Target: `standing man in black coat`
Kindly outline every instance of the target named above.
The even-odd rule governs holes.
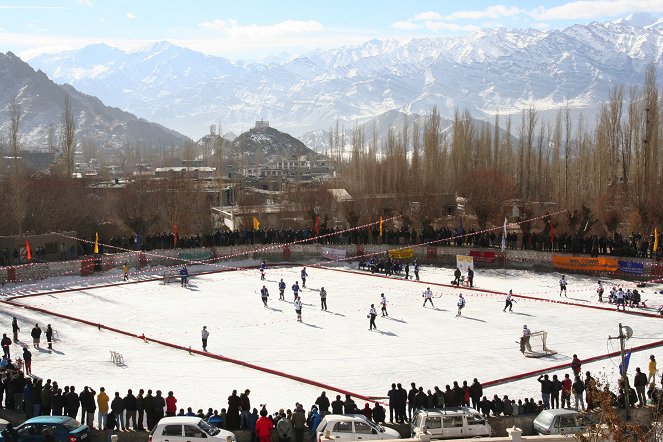
[[[472,407],[478,411],[480,408],[480,403],[483,392],[482,386],[475,377],[472,384],[470,387],[470,395],[472,402]]]
[[[87,416],[90,405],[92,401],[93,403],[93,398],[90,394],[89,387],[85,386],[83,390],[80,394],[79,397],[81,412],[81,418],[80,423],[83,424],[87,423],[88,427],[93,428],[93,421],[86,421]]]
[[[401,424],[405,422],[407,417],[407,411],[406,411],[408,395],[406,390],[402,386],[399,382],[397,385],[398,391],[398,405],[397,409],[399,410],[399,419],[398,419]]]
[[[398,404],[398,391],[396,388],[396,384],[392,382],[391,389],[388,393],[390,418],[390,423],[394,423],[394,412],[396,412],[396,417],[398,417],[397,402]]]
[[[330,402],[328,398],[326,396],[326,392],[323,391],[320,396],[316,399],[315,403],[318,407],[320,414],[321,418],[330,413],[329,412]]]
[[[18,343],[18,333],[20,330],[19,326],[18,325],[16,317],[13,317],[12,322],[13,341],[14,343]]]
[[[138,425],[136,421],[137,403],[137,399],[133,394],[131,389],[129,389],[126,396],[122,399],[125,407],[126,413],[126,428],[128,429],[131,422],[131,429],[137,430]]]
[[[71,386],[68,393],[65,397],[65,406],[66,414],[72,418],[76,418],[80,406],[80,402],[79,395],[75,391],[75,387]]]
[[[45,334],[48,346],[49,352],[52,350],[53,335],[53,330],[50,323],[49,325],[48,323],[47,328]]]
[[[155,426],[164,416],[165,399],[163,398],[161,390],[156,390],[156,394],[153,398],[152,402],[152,406],[154,413],[154,419],[153,426]]]
[[[136,404],[138,416],[137,421],[137,426],[136,431],[143,431],[144,429],[143,425],[145,414],[145,403],[144,390],[140,389],[137,397],[136,398]]]
[[[411,385],[412,388],[408,391],[408,397],[407,395],[408,403],[408,420],[411,421],[412,417],[412,412],[415,408],[416,396],[418,392],[418,391],[414,382],[412,382]]]
[[[332,412],[332,414],[343,414],[343,402],[340,395],[337,395],[335,400],[331,402]]]

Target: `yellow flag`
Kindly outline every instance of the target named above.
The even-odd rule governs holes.
[[[253,219],[253,229],[255,230],[259,230],[260,226],[260,222],[257,217],[254,216]]]
[[[94,250],[94,254],[98,254],[99,252],[99,237],[98,232],[96,232],[95,237]]]
[[[382,236],[383,234],[383,218],[384,217],[380,216],[379,231],[379,235]]]
[[[654,235],[653,251],[656,252],[658,248],[658,237],[657,228],[655,228]]]

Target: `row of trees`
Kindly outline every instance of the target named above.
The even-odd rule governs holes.
[[[402,214],[402,227],[425,228],[446,213],[442,201],[457,194],[466,198],[466,209],[474,215],[480,228],[491,223],[500,225],[506,202],[513,198],[533,216],[551,205],[571,210],[585,206],[600,216],[595,228],[613,231],[627,220],[633,228],[651,229],[663,223],[663,197],[657,190],[662,178],[660,98],[654,69],[650,67],[643,88],[614,88],[607,103],[601,107],[596,124],[590,125],[581,117],[573,119],[569,108],[560,111],[552,122],[545,121],[533,107],[521,111],[518,128],[513,130],[512,117],[495,116],[494,125],[479,123],[466,112],[457,111],[450,122],[444,121],[435,106],[424,118],[406,120],[381,140],[375,127],[355,126],[349,141],[339,135],[339,126],[330,132],[330,144],[340,173],[335,181],[307,191],[297,186],[292,190],[298,194],[281,197],[301,208],[306,226],[320,214],[323,220],[334,220],[353,225],[377,219],[381,215]],[[92,224],[117,221],[130,231],[170,230],[175,223],[192,232],[209,227],[209,200],[200,184],[173,178],[153,181],[139,180],[121,190],[100,196],[99,191],[85,190],[86,182],[69,183],[74,170],[75,126],[69,98],[64,101],[60,131],[61,160],[52,177],[31,178],[20,162],[20,125],[22,111],[15,99],[10,106],[10,128],[8,140],[13,165],[1,185],[10,202],[4,210],[0,231],[5,234],[61,229],[90,230]],[[47,209],[54,212],[61,208],[70,208],[71,222],[38,220]],[[346,188],[354,199],[343,204],[334,204],[325,187]],[[179,154],[192,159],[196,154],[194,145],[188,144]],[[132,162],[141,155],[128,149],[126,159]],[[350,155],[344,158],[340,152],[346,143],[351,145]],[[94,212],[75,221],[76,213],[88,209]],[[239,194],[238,201],[256,202]]]
[[[431,196],[421,201],[423,211],[435,214],[436,197],[445,194],[457,194],[468,198],[469,207],[483,225],[487,221],[499,222],[505,201],[515,197],[523,205],[539,202],[554,203],[560,208],[589,207],[605,221],[629,221],[634,228],[650,229],[663,223],[663,197],[658,191],[663,171],[660,109],[661,103],[654,67],[649,67],[643,88],[615,87],[611,92],[609,101],[602,106],[596,124],[592,126],[581,117],[574,120],[568,107],[558,112],[553,122],[543,121],[534,107],[521,111],[518,128],[514,131],[511,115],[503,119],[497,114],[493,126],[476,122],[468,112],[457,111],[448,126],[435,107],[425,118],[409,123],[405,119],[400,129],[392,129],[381,147],[375,129],[367,136],[365,126],[356,126],[352,133],[350,158],[343,170],[340,183],[353,194],[425,194]],[[338,137],[338,126],[330,135],[331,152],[339,152],[338,144],[344,140]]]

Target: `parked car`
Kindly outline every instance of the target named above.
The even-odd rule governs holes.
[[[350,414],[340,415],[329,414],[323,417],[317,428],[317,442],[323,442],[333,440],[340,442],[347,442],[369,440],[380,440],[399,439],[400,435],[397,430],[381,426],[361,415]]]
[[[570,409],[552,409],[542,411],[535,419],[533,423],[534,429],[538,434],[545,435],[555,435],[574,434],[586,431],[591,422],[588,415],[579,413],[578,411]]]
[[[15,428],[18,434],[18,442],[40,442],[45,440],[45,430],[49,430],[53,436],[55,442],[78,442],[87,441],[89,437],[88,433],[89,429],[87,425],[82,424],[69,416],[39,416],[28,419]],[[0,442],[5,440],[0,434]]]
[[[162,418],[153,429],[149,435],[148,442],[190,442],[194,437],[197,440],[206,439],[210,439],[210,442],[226,442],[229,436],[232,442],[236,442],[235,434],[229,431],[223,430],[210,425],[201,418],[194,416],[177,416]]]
[[[426,434],[432,439],[446,439],[471,438],[491,435],[492,429],[485,419],[479,412],[472,408],[466,407],[449,407],[447,408],[439,408],[418,410],[413,417],[411,424],[411,434],[413,438],[419,438],[421,434]]]

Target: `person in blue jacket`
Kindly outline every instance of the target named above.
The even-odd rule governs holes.
[[[183,266],[183,267],[179,272],[181,279],[181,286],[183,287],[188,286],[188,280],[189,274],[188,270],[186,266]]]
[[[321,420],[321,417],[316,406],[313,406],[311,410],[309,418],[307,419],[307,423],[310,427],[312,436],[312,440],[316,440],[317,436],[316,432]]]
[[[286,283],[281,279],[278,285],[279,291],[280,300],[284,300],[284,292],[286,287]]]

